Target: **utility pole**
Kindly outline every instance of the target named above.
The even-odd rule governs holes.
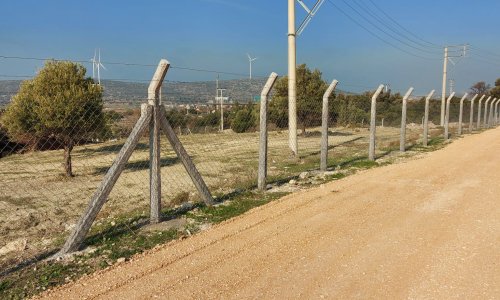
[[[220,120],[220,132],[223,132],[224,125],[223,112],[223,104],[222,89],[219,89],[219,74],[217,75],[216,84],[216,93],[215,102],[215,106],[217,106],[217,100],[220,100],[221,122]],[[219,94],[220,92],[220,96]]]
[[[450,88],[449,86],[450,90],[449,92],[450,94],[454,92],[454,88],[455,82],[453,79],[450,79],[449,82]]]
[[[288,0],[288,84],[289,130],[289,146],[293,156],[297,156],[298,152],[297,133],[297,115],[296,92],[296,36],[300,35],[315,15],[325,0],[317,0],[312,9],[309,9],[303,0]],[[307,13],[307,15],[297,30],[295,26],[295,1],[297,1]]]
[[[447,73],[448,53],[448,47],[444,47],[444,57],[443,76],[442,95],[441,112],[440,125],[443,126],[444,124],[445,113],[446,103],[446,93]]]
[[[295,0],[288,0],[288,89],[289,131],[289,146],[293,156],[297,156],[298,152],[297,133],[297,120],[296,97],[296,40],[295,17]]]
[[[446,46],[444,49],[444,54],[443,75],[442,90],[441,115],[440,126],[444,126],[445,121],[446,99],[447,101],[446,94],[447,83],[448,61],[450,61],[453,65],[457,64],[450,58],[462,58],[466,57],[467,49],[468,44],[461,44],[463,45],[458,45]],[[461,48],[461,55],[449,55],[449,48],[456,52],[457,48]],[[451,88],[453,88],[454,82],[452,84],[450,81]]]
[[[223,108],[224,102],[223,92],[227,90],[225,89],[218,88],[218,97],[216,98],[220,99],[220,109],[221,113],[220,130],[222,133],[224,129],[224,112]]]
[[[216,80],[216,89],[215,104],[215,108],[217,105],[218,96],[219,86],[219,75],[218,73]]]

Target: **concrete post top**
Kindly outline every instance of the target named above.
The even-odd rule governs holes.
[[[403,100],[404,101],[408,100],[408,99],[411,95],[413,93],[414,89],[413,87],[410,87],[406,94],[404,95]]]
[[[165,59],[161,59],[155,72],[148,88],[148,99],[149,101],[153,101],[159,98],[159,92],[162,84],[167,72],[170,65],[170,63]]]
[[[269,94],[278,76],[278,74],[274,72],[272,72],[269,77],[261,93],[261,97],[267,97]]]
[[[331,94],[332,94],[336,87],[338,83],[338,81],[337,80],[333,80],[325,92],[323,96],[323,98],[329,98]]]
[[[376,100],[382,91],[384,87],[384,85],[383,84],[379,85],[379,86],[372,97],[372,101]]]
[[[462,100],[460,100],[462,104],[463,102],[467,97],[468,95],[468,93],[465,93],[461,99]]]
[[[455,92],[451,93],[447,100],[448,105],[449,104],[454,96],[455,96]]]
[[[433,90],[427,95],[426,100],[430,100],[434,94],[435,92],[435,90]]]

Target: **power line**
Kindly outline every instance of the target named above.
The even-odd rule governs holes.
[[[500,65],[500,55],[494,53],[489,51],[478,48],[478,47],[473,46],[468,48],[471,50],[471,55],[472,53],[471,59],[481,62]]]
[[[170,66],[171,69],[183,70],[188,71],[207,73],[228,75],[245,77],[249,76],[247,74],[216,70],[189,67],[179,66]],[[77,63],[88,64],[92,63],[91,61],[83,60],[60,59],[52,58],[29,57],[15,56],[10,56],[0,55],[0,58],[5,59],[29,60],[38,61],[54,61],[63,62],[65,61]],[[136,66],[145,67],[156,67],[157,65],[153,64],[131,63],[124,62],[102,61],[101,63],[108,65]],[[258,78],[267,78],[267,76],[252,76]]]
[[[500,66],[500,62],[499,62],[488,60],[483,59],[475,57],[471,57],[470,59],[474,61],[475,61],[488,64],[494,64]]]
[[[388,32],[369,19],[367,18],[355,8],[347,2],[344,0],[341,1],[350,8],[358,15],[363,19],[370,24],[375,28],[388,36],[393,39],[409,47],[422,52],[432,54],[436,54],[436,52],[435,51],[431,51],[415,46],[403,40]]]
[[[394,48],[407,54],[418,58],[430,60],[441,60],[438,58],[434,58],[426,57],[413,53],[402,48],[388,41],[377,34],[359,22],[335,4],[330,0],[326,0],[345,16],[351,20],[353,22],[369,33],[376,38]]]
[[[428,41],[424,39],[423,39],[409,30],[407,29],[398,22],[382,9],[372,0],[368,0],[374,7],[382,13],[390,20],[399,27],[403,30],[417,39],[436,48],[443,48],[443,46]]]
[[[472,50],[476,50],[482,53],[491,57],[495,57],[496,59],[500,59],[500,54],[499,54],[489,51],[479,48],[475,46],[471,46],[470,49]]]
[[[415,44],[425,48],[431,48],[435,49],[439,47],[430,46],[410,37],[406,34],[403,33],[399,30],[387,22],[375,12],[371,9],[365,6],[361,5],[358,1],[359,0],[352,0],[354,4],[364,11],[380,23],[391,31],[405,39]],[[439,51],[440,52],[433,51],[431,52],[436,53],[442,53]]]

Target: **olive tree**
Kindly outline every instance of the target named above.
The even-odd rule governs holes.
[[[311,71],[304,63],[297,67],[297,117],[302,129],[302,134],[306,134],[306,127],[311,126],[317,126],[321,124],[322,104],[322,97],[328,86],[322,78],[322,73],[318,70]],[[273,100],[270,105],[269,112],[271,122],[275,123],[279,127],[283,127],[287,119],[288,95],[288,77],[280,77],[275,86],[274,91]]]
[[[103,111],[102,88],[90,78],[86,77],[86,69],[81,65],[70,62],[54,61],[48,61],[33,79],[24,81],[21,85],[19,91],[13,98],[1,119],[1,123],[6,130],[10,138],[19,142],[30,144],[36,148],[40,147],[41,143],[51,142],[55,144],[54,148],[64,148],[63,170],[66,176],[73,176],[71,157],[71,153],[75,145],[101,136],[105,132],[107,127]]]

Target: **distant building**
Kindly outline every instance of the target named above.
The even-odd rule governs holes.
[[[225,104],[233,104],[233,100],[229,97],[225,96],[223,97],[214,97],[214,99],[208,101],[208,104],[218,104],[220,105],[222,99],[222,103]]]

